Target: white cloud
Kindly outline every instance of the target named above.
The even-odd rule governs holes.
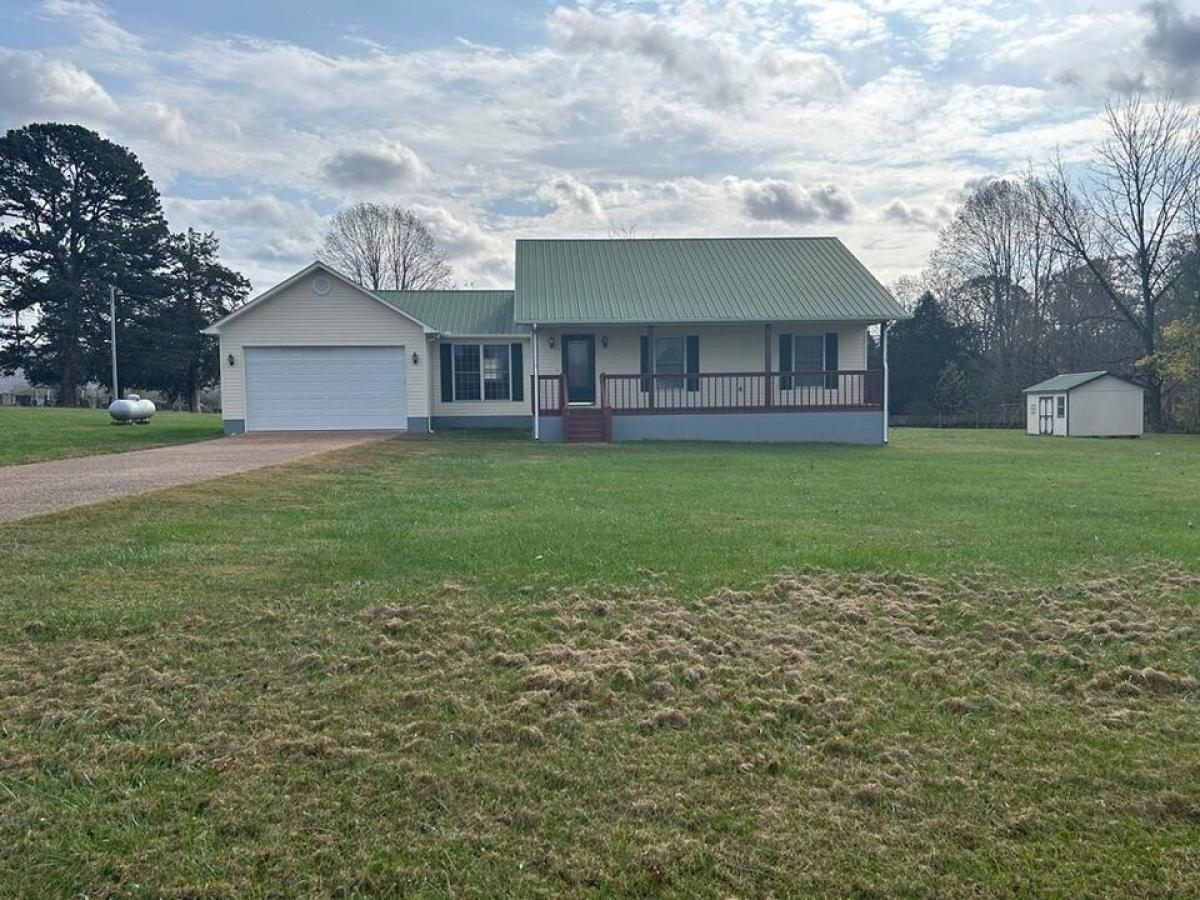
[[[544,183],[538,190],[538,197],[553,204],[557,208],[573,208],[592,218],[599,220],[605,220],[605,212],[594,190],[573,176],[564,173]]]
[[[418,156],[409,147],[393,142],[385,142],[374,146],[342,148],[336,151],[321,163],[321,173],[333,186],[350,191],[388,191],[398,188],[411,186],[425,176],[425,168]]]
[[[450,259],[457,283],[463,286],[488,287],[511,287],[513,279],[513,245],[486,231],[467,214],[456,214],[445,207],[415,204],[410,208],[430,229]]]
[[[881,218],[884,222],[906,228],[913,228],[927,230],[936,230],[949,216],[949,210],[945,207],[939,207],[933,210],[913,205],[900,198],[895,198],[882,209]]]
[[[325,220],[307,204],[283,201],[270,193],[244,197],[208,199],[167,196],[163,198],[164,211],[172,230],[182,231],[188,227],[216,233],[222,242],[222,255],[247,273],[259,288],[314,260],[323,235]]]
[[[855,202],[845,189],[830,182],[809,188],[796,183],[775,179],[751,180],[728,175],[722,183],[727,193],[737,201],[745,215],[757,220],[802,224],[821,222],[847,222],[854,216]]]
[[[104,122],[118,113],[117,103],[90,74],[69,62],[49,58],[37,51],[17,51],[0,48],[0,113],[11,119],[53,119],[72,118],[88,123]]]
[[[883,17],[869,11],[860,4],[846,0],[832,0],[821,4],[805,13],[812,38],[820,43],[831,44],[840,48],[857,47],[878,43],[887,37],[888,31],[886,22]]]
[[[601,16],[584,7],[573,9],[558,6],[550,16],[550,33],[557,47],[571,53],[605,53],[632,57],[659,69],[677,90],[698,92],[707,102],[719,108],[744,105],[765,90],[771,81],[786,81],[787,85],[773,85],[801,97],[832,96],[846,89],[842,75],[828,57],[764,43],[750,51],[730,40],[722,41],[711,35],[697,36],[678,23],[668,23],[644,13],[630,12]]]
[[[117,24],[105,7],[90,0],[42,0],[41,11],[45,18],[59,21],[76,32],[85,46],[120,54],[138,53],[141,48],[141,42],[137,37]]]

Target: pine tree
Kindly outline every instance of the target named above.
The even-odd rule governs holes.
[[[0,372],[22,368],[31,382],[59,385],[59,403],[76,406],[79,386],[92,379],[108,383],[108,290],[114,285],[122,295],[119,331],[135,327],[159,295],[167,231],[154,185],[133,153],[78,125],[34,124],[7,132],[0,140],[0,282],[7,288],[0,300],[0,312],[21,318],[21,326],[7,327],[0,345]]]

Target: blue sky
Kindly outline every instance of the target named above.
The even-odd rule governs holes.
[[[135,150],[157,182],[172,226],[215,230],[227,259],[263,289],[313,258],[327,218],[338,206],[365,198],[405,203],[426,219],[450,252],[459,284],[489,286],[511,284],[512,240],[520,236],[602,236],[632,229],[640,236],[838,234],[886,281],[919,269],[961,191],[977,179],[1024,170],[1057,148],[1069,159],[1083,159],[1100,132],[1096,114],[1106,96],[1120,89],[1167,90],[1191,98],[1200,72],[1200,14],[1187,2],[866,0],[623,3],[609,2],[228,2],[187,3],[0,0],[0,129],[43,120],[78,121]]]

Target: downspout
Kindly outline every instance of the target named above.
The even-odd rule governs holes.
[[[532,327],[532,335],[531,339],[533,363],[533,389],[531,393],[533,402],[533,436],[535,441],[540,440],[540,378],[539,355],[537,327],[536,322]]]
[[[881,334],[883,379],[882,403],[883,407],[883,442],[886,446],[889,441],[889,379],[888,356],[888,345],[887,338],[891,323],[885,320],[882,324]]]
[[[432,379],[431,375],[434,355],[431,348],[436,345],[437,341],[435,335],[430,335],[427,339],[426,365],[427,369],[427,401],[428,413],[426,419],[426,428],[427,434],[434,435],[434,430],[432,426],[434,397]]]

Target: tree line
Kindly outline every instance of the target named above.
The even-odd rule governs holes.
[[[989,180],[970,191],[941,232],[924,272],[897,285],[914,316],[891,329],[891,397],[895,413],[983,416],[996,424],[1016,424],[1021,419],[1020,390],[1058,372],[1108,369],[1132,377],[1146,388],[1147,423],[1153,428],[1200,429],[1200,122],[1191,108],[1170,98],[1132,97],[1107,102],[1104,113],[1104,135],[1087,161],[1069,162],[1057,155],[1022,176]]]

